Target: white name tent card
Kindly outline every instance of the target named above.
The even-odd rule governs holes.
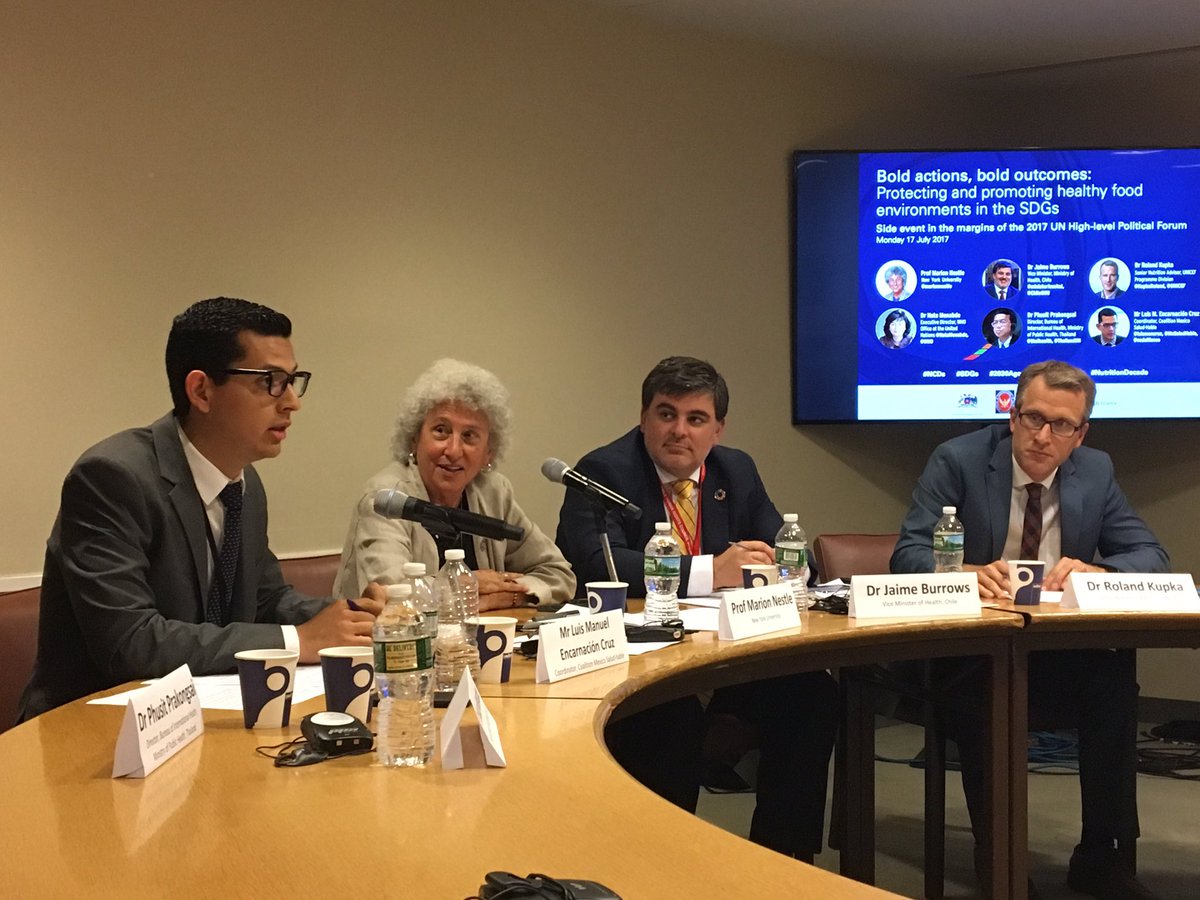
[[[472,677],[469,668],[464,668],[458,686],[441,722],[441,746],[442,766],[444,770],[484,766],[503,767],[507,765],[496,721],[486,706]],[[463,726],[462,721],[468,702],[474,708],[478,727]]]
[[[1200,601],[1193,578],[1188,574],[1074,573],[1070,574],[1061,599],[1061,609],[1075,608],[1086,611],[1200,612]]]
[[[604,613],[549,621],[540,627],[538,635],[539,641],[535,680],[539,683],[553,682],[594,670],[623,663],[629,659],[622,611],[618,609]]]
[[[790,584],[784,583],[730,591],[721,597],[718,619],[718,640],[736,640],[801,626],[799,612]]]
[[[977,575],[973,572],[922,574],[857,575],[852,578],[848,613],[851,618],[908,618],[921,619],[938,616],[980,615],[982,609],[979,596]]]
[[[127,694],[126,710],[116,744],[112,777],[145,777],[203,733],[203,721],[200,703],[189,667],[185,664],[150,685]]]

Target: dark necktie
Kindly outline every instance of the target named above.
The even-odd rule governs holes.
[[[242,482],[231,482],[220,492],[219,497],[225,510],[223,541],[219,555],[214,561],[213,572],[206,607],[206,622],[221,625],[229,624],[233,589],[236,578],[241,545],[241,519],[243,496]]]
[[[1027,500],[1025,508],[1019,556],[1023,560],[1037,560],[1039,553],[1042,529],[1042,494],[1043,486],[1039,483],[1030,483],[1027,487]]]

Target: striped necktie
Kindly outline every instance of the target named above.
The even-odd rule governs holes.
[[[673,523],[673,536],[683,549],[690,547],[695,537],[696,529],[696,513],[694,497],[695,483],[690,479],[680,479],[672,482],[672,486],[679,520],[678,524]],[[682,534],[679,526],[686,530],[688,534]]]
[[[243,486],[241,482],[231,482],[220,492],[219,497],[225,509],[225,514],[222,545],[218,556],[214,561],[212,577],[206,605],[206,622],[223,626],[229,624],[233,590],[236,578],[241,547],[241,520],[243,497]]]
[[[1027,485],[1027,501],[1025,507],[1019,557],[1023,560],[1037,560],[1039,554],[1042,531],[1042,495],[1043,485],[1035,482]]]

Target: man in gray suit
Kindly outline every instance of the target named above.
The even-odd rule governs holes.
[[[186,663],[197,676],[234,668],[234,653],[245,649],[290,647],[299,651],[301,662],[316,662],[319,648],[337,645],[370,645],[373,621],[382,604],[383,589],[372,585],[356,603],[304,596],[283,582],[278,562],[268,547],[266,496],[252,463],[278,454],[311,375],[297,370],[287,317],[266,307],[236,299],[218,298],[195,303],[174,320],[167,344],[166,369],[175,410],[149,426],[118,433],[85,452],[63,482],[60,510],[47,546],[43,579],[37,657],[32,678],[21,699],[22,720],[88,694],[132,679],[161,676]]]

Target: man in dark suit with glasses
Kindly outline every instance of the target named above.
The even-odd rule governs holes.
[[[946,441],[935,450],[919,481],[891,561],[893,573],[934,572],[932,533],[943,506],[955,506],[965,529],[964,569],[977,572],[981,598],[1011,597],[1007,559],[1042,559],[1046,564],[1043,590],[1062,590],[1071,572],[1166,572],[1169,564],[1165,550],[1131,507],[1117,484],[1109,455],[1083,445],[1095,396],[1096,385],[1086,373],[1064,362],[1050,360],[1031,365],[1022,372],[1009,422]],[[1077,891],[1101,898],[1153,898],[1124,864],[1113,844],[1131,842],[1138,836],[1136,801],[1137,690],[1133,653],[1108,650],[1061,650],[1032,653],[1029,660],[1030,715],[1079,728],[1079,766],[1082,803],[1082,835],[1069,864],[1068,883]],[[942,678],[977,712],[947,711],[947,730],[959,745],[965,792],[977,842],[977,870],[987,858],[984,708],[982,663],[975,659],[953,659],[940,666]]]
[[[305,596],[284,583],[278,562],[268,547],[266,496],[252,463],[278,455],[311,374],[298,369],[290,340],[291,324],[286,315],[244,300],[218,298],[195,303],[174,320],[166,347],[166,367],[174,410],[149,426],[120,432],[84,452],[64,481],[60,510],[47,546],[42,587],[37,660],[20,708],[23,720],[92,692],[133,679],[163,676],[186,662],[196,676],[231,670],[240,650],[285,647],[299,651],[301,662],[316,662],[319,648],[345,644],[370,645],[374,615],[381,607],[382,589],[372,585],[357,604]]]

